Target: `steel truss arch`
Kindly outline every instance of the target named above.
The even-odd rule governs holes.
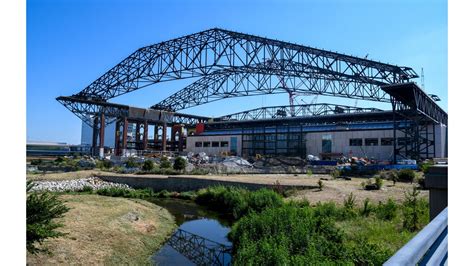
[[[364,83],[380,83],[389,84],[405,82],[418,76],[411,68],[392,65],[338,53],[276,40],[215,28],[141,48],[133,53],[74,96],[84,98],[105,100],[160,82],[208,75],[215,71],[228,68],[243,67],[255,68],[260,64],[270,61],[285,60],[327,70],[342,76],[347,76]]]
[[[243,67],[218,71],[212,73],[187,86],[151,107],[153,109],[163,109],[177,111],[227,98],[285,93],[300,93],[358,99],[390,103],[390,96],[384,91],[380,89],[381,83],[376,81],[370,82],[363,82],[359,79],[342,75],[339,76],[334,73],[328,71],[324,71],[307,66],[303,67],[292,64],[286,64],[284,69],[274,69],[261,66],[254,68]]]

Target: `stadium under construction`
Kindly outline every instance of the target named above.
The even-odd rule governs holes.
[[[58,101],[93,128],[92,146],[94,154],[103,156],[105,145],[105,127],[112,124],[115,128],[113,153],[123,155],[132,150],[146,152],[172,151],[181,152],[205,152],[210,155],[225,154],[235,154],[244,157],[262,155],[305,156],[309,154],[316,155],[323,159],[345,156],[367,157],[383,160],[413,159],[418,160],[437,157],[447,157],[447,114],[436,102],[439,98],[426,92],[412,80],[419,77],[412,68],[393,65],[282,41],[215,28],[138,49],[77,94],[58,97]],[[268,106],[215,118],[185,113],[184,109],[228,98],[273,94],[284,93],[290,95],[290,104],[283,106]],[[109,102],[113,98],[161,82],[198,77],[196,81],[149,108],[141,108]],[[293,104],[292,97],[297,94],[330,96],[387,103],[387,110],[327,103],[307,104]]]

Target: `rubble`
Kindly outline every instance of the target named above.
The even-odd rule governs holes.
[[[131,189],[131,187],[125,184],[109,182],[104,181],[97,177],[91,177],[85,178],[72,180],[52,181],[33,181],[34,186],[31,191],[46,191],[55,192],[76,191],[80,191],[86,187],[90,187],[94,190],[105,188],[111,188],[113,187],[118,188]]]

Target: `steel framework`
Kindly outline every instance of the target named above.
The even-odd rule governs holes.
[[[314,67],[314,69],[319,69],[322,73],[338,77],[345,76],[364,83],[389,84],[405,82],[418,76],[411,68],[397,66],[329,51],[237,32],[215,28],[145,47],[139,49],[123,60],[76,95],[79,97],[106,100],[159,82],[208,75],[217,70],[246,67],[265,71],[269,69],[282,70],[269,64],[264,70],[258,65],[279,60],[284,60]]]
[[[270,119],[292,117],[300,117],[315,116],[339,114],[370,112],[379,112],[383,110],[375,108],[369,108],[355,107],[344,105],[340,105],[324,103],[317,104],[291,105],[275,106],[263,107],[249,110],[228,115],[213,119],[215,121],[232,121],[253,120]]]
[[[177,251],[182,254],[190,260],[198,265],[231,265],[231,255],[232,247],[230,246],[224,245],[178,228],[168,241],[168,244]]]
[[[279,93],[288,93],[292,95],[304,93],[360,99],[392,103],[394,126],[403,117],[423,127],[405,131],[416,141],[414,148],[398,149],[397,154],[403,153],[407,156],[423,153],[430,153],[431,141],[426,140],[428,135],[427,125],[431,123],[447,124],[447,115],[423,90],[414,88],[410,80],[419,77],[411,68],[393,65],[357,57],[263,37],[214,28],[138,49],[77,94],[69,97],[58,97],[57,100],[76,115],[94,128],[95,137],[100,116],[101,129],[119,118],[129,118],[135,109],[131,107],[106,102],[112,98],[161,82],[188,78],[199,77],[195,82],[148,109],[140,110],[158,110],[161,123],[193,125],[200,122],[204,122],[209,118],[178,113],[176,111],[226,98]],[[340,117],[341,105],[337,111],[335,105],[320,105],[318,110],[312,110],[307,106],[300,106],[296,111],[290,106],[270,107],[252,110],[219,118],[220,122],[248,119],[280,119],[295,118],[295,122],[302,123],[309,119],[304,115],[326,114],[324,120],[337,119],[334,121],[347,120],[347,115]],[[362,119],[379,119],[387,115],[374,108],[358,109],[344,109]],[[406,85],[411,86],[410,94],[401,93],[396,88]],[[426,142],[427,148],[423,148],[421,144]]]
[[[119,118],[129,117],[131,113],[131,110],[138,110],[143,112],[147,112],[147,109],[137,108],[131,107],[127,105],[124,105],[101,101],[83,99],[76,97],[66,97],[62,96],[57,98],[58,101],[82,120],[90,126],[94,128],[93,119],[103,113],[104,113],[106,120],[106,125],[111,124]],[[155,119],[149,119],[150,122],[156,121],[163,122],[171,125],[178,124],[188,125],[188,126],[207,121],[209,117],[164,111],[160,111],[162,115]]]
[[[153,109],[180,110],[227,98],[284,93],[333,96],[374,101],[383,102],[390,102],[390,96],[385,92],[379,87],[386,84],[377,80],[370,81],[364,78],[359,78],[312,66],[284,60],[278,60],[274,62],[267,62],[251,67],[237,67],[216,71],[202,78],[163,100],[157,104],[152,106]]]

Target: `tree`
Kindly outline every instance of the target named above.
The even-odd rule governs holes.
[[[185,169],[186,165],[186,161],[185,159],[181,157],[177,157],[174,162],[173,168],[176,170],[181,170]]]
[[[65,235],[66,234],[56,231],[56,229],[63,226],[63,224],[53,220],[64,216],[64,215],[69,209],[58,199],[56,195],[47,192],[41,193],[32,192],[33,184],[30,180],[27,184],[27,193],[30,193],[27,197],[27,249],[29,253],[46,252],[46,249],[40,249],[35,246],[35,243],[42,244],[45,239],[49,238],[53,238]]]
[[[172,167],[171,166],[171,164],[167,157],[163,156],[162,158],[161,156],[160,163],[160,168],[164,169]]]
[[[142,168],[143,170],[148,171],[152,170],[154,167],[154,162],[151,160],[146,160],[143,165]]]

